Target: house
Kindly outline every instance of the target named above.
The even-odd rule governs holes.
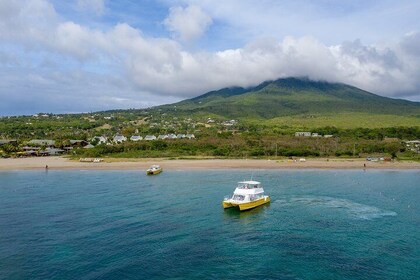
[[[167,139],[177,139],[177,136],[174,134],[167,134]]]
[[[42,148],[36,147],[23,146],[25,147],[21,148],[25,151],[37,151],[41,149]]]
[[[144,140],[149,141],[158,139],[155,137],[157,136],[151,135],[146,135],[144,139]]]
[[[127,141],[127,138],[125,136],[121,135],[115,135],[113,139],[113,142],[117,143],[121,143]]]
[[[90,149],[95,147],[91,144],[89,144],[83,147],[85,149]]]
[[[312,132],[311,137],[323,137],[317,133],[313,133]]]
[[[324,135],[324,138],[332,138],[334,136],[332,135]]]
[[[312,133],[311,135],[311,132],[295,132],[295,137],[311,137]]]
[[[235,120],[230,120],[222,122],[222,125],[227,126],[232,126],[237,124],[237,121]]]
[[[13,139],[0,139],[0,145],[7,144],[17,144],[17,140]]]
[[[87,141],[83,140],[69,140],[71,146],[75,147],[75,146],[79,147],[83,147],[89,144]]]
[[[53,147],[55,145],[55,141],[53,140],[41,140],[33,139],[28,142],[29,145],[38,146],[42,146]]]
[[[107,143],[107,139],[108,141],[107,137],[101,136],[96,136],[92,138],[91,142],[95,142],[97,141],[98,146],[99,144],[103,144]]]
[[[160,140],[164,140],[168,138],[168,135],[159,135],[157,139]]]
[[[183,139],[187,136],[184,134],[178,134],[177,137],[177,139]]]
[[[186,138],[191,139],[195,139],[195,135],[193,134],[186,134]]]
[[[411,151],[416,153],[420,153],[420,140],[412,140],[410,141],[405,141],[406,147]]]
[[[130,137],[130,140],[136,142],[144,139],[143,138],[142,136],[134,135]]]
[[[45,155],[50,155],[50,156],[54,155],[58,155],[63,154],[65,150],[61,149],[53,148],[46,148],[44,152],[45,153],[47,154]]]

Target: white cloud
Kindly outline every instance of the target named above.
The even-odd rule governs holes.
[[[195,5],[192,5],[185,8],[179,7],[175,7],[171,8],[169,16],[165,19],[164,24],[170,31],[174,33],[176,38],[179,38],[184,41],[190,41],[195,40],[202,36],[208,27],[212,22],[211,17],[206,14],[200,7]]]
[[[92,12],[97,15],[101,15],[104,14],[105,8],[105,0],[77,0],[76,4],[77,4],[78,9],[82,11]]]
[[[254,40],[242,47],[214,52],[208,51],[187,51],[176,40],[165,38],[152,38],[145,35],[139,30],[125,23],[121,23],[104,30],[86,26],[62,19],[47,0],[29,0],[14,2],[0,0],[0,43],[3,47],[0,51],[0,87],[1,111],[9,110],[29,101],[40,106],[52,106],[50,110],[36,111],[71,111],[109,109],[116,100],[115,107],[128,107],[147,106],[171,102],[224,87],[256,85],[266,80],[292,76],[307,76],[312,79],[347,83],[381,95],[410,98],[420,101],[420,32],[410,32],[392,44],[366,45],[358,40],[328,46],[312,36],[287,36],[280,40],[268,37]],[[194,31],[178,29],[185,39],[195,38],[209,25],[208,20],[200,22]],[[186,7],[181,13],[190,13]]]

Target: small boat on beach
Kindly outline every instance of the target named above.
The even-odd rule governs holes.
[[[162,168],[158,165],[151,165],[149,169],[148,168],[146,172],[147,174],[148,175],[154,175],[158,174],[162,172]]]
[[[259,206],[270,202],[270,197],[264,194],[264,190],[262,187],[260,182],[254,181],[243,181],[238,183],[238,185],[233,193],[232,197],[226,197],[222,203],[224,208],[238,207],[240,211],[252,209]]]

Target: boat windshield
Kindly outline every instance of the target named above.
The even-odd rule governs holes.
[[[259,184],[242,183],[239,183],[238,186],[239,189],[246,189],[261,188],[261,185]]]

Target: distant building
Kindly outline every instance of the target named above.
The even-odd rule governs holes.
[[[0,139],[0,145],[7,144],[16,144],[17,142],[17,140],[13,139]]]
[[[191,139],[195,139],[195,135],[193,134],[186,134],[186,138]]]
[[[311,135],[311,132],[295,132],[295,137],[311,137],[312,133]]]
[[[33,139],[28,142],[29,145],[38,146],[44,146],[51,147],[55,145],[55,141],[53,140],[41,140]]]
[[[107,137],[103,136],[96,136],[94,137],[93,137],[91,141],[93,141],[91,142],[97,141],[98,146],[99,145],[102,144],[106,144],[108,140]]]
[[[177,139],[177,138],[176,134],[170,133],[172,134],[167,134],[167,139]]]
[[[113,142],[117,143],[121,143],[127,141],[127,138],[125,136],[121,135],[115,135],[113,139]]]
[[[144,140],[149,141],[156,140],[157,139],[156,136],[152,135],[146,135],[144,139]]]
[[[228,120],[230,121],[226,121],[222,122],[222,125],[227,126],[232,126],[237,124],[237,121],[235,120]]]
[[[81,147],[79,146],[83,147],[89,144],[87,141],[83,140],[69,140],[69,141],[72,147],[73,146],[77,146]]]
[[[311,137],[323,137],[317,133],[313,133],[312,132]]]
[[[164,140],[168,138],[168,135],[160,135],[156,138],[159,140]]]
[[[412,140],[410,141],[405,141],[406,147],[411,151],[416,153],[420,153],[420,140]]]
[[[136,141],[134,142],[139,141],[143,140],[143,137],[142,136],[134,135],[130,137],[131,142],[132,141]]]
[[[324,135],[324,138],[332,138],[334,136],[332,135]]]
[[[52,148],[46,148],[44,152],[47,154],[45,155],[59,155],[64,153],[66,151],[62,149]]]
[[[184,134],[178,134],[177,137],[177,139],[183,139],[187,136]]]

